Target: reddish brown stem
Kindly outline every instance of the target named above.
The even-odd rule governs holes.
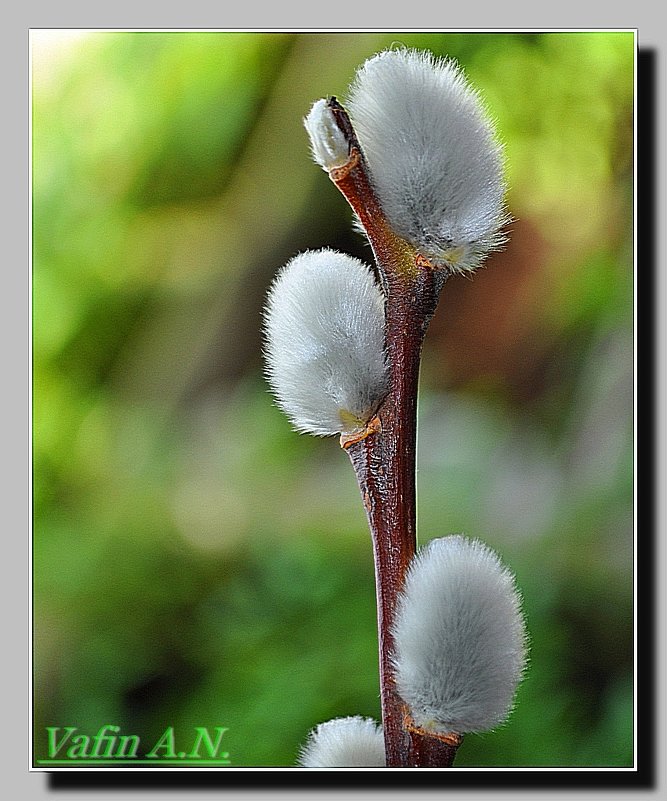
[[[344,443],[358,479],[373,541],[376,583],[381,697],[387,767],[451,767],[458,745],[457,741],[444,741],[407,725],[407,710],[396,690],[393,673],[392,656],[394,648],[392,631],[398,597],[403,585],[405,574],[416,549],[416,491],[415,487],[418,383],[422,344],[447,274],[436,270],[408,243],[400,238],[389,228],[372,186],[362,153],[344,109],[333,98],[329,105],[350,145],[350,158],[347,164],[331,171],[330,176],[352,207],[366,231],[373,249],[386,297],[385,345],[390,371],[390,389],[367,436]]]
[[[390,391],[377,413],[380,430],[351,445],[347,449],[359,483],[373,541],[376,579],[381,697],[387,766],[394,767],[427,765],[437,751],[440,759],[443,755],[442,743],[429,744],[430,738],[407,731],[404,726],[405,707],[396,690],[393,677],[392,656],[394,649],[392,632],[398,595],[403,585],[405,573],[416,550],[416,502],[415,479],[416,455],[416,409],[420,356],[424,334],[438,298],[441,275],[421,269],[416,280],[405,281],[390,277],[386,311],[386,344],[391,373]],[[453,757],[454,749],[446,747],[447,757]]]

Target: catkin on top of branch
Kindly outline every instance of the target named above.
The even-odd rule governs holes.
[[[479,96],[454,61],[435,57],[431,53],[402,48],[380,52],[366,61],[357,71],[345,105],[368,164],[373,185],[390,224],[399,235],[409,241],[435,264],[460,272],[470,271],[479,265],[489,252],[500,247],[506,238],[500,229],[509,219],[504,206],[505,181],[503,175],[502,151],[490,119]]]

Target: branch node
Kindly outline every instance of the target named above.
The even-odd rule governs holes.
[[[404,713],[403,723],[405,730],[413,734],[436,739],[451,747],[458,748],[461,744],[463,740],[463,735],[451,732],[437,732],[417,726],[408,712]]]
[[[372,434],[381,432],[382,428],[379,416],[375,415],[366,425],[364,429],[350,434],[341,434],[340,439],[340,444],[342,448],[346,450],[352,445],[365,439]]]
[[[332,168],[329,172],[330,179],[335,183],[337,183],[347,177],[352,170],[360,164],[361,157],[360,152],[356,147],[352,147],[349,160],[343,166]]]
[[[422,268],[428,270],[432,270],[437,269],[436,267],[430,260],[420,253],[415,254],[415,267]]]

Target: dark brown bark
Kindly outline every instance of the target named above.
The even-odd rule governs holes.
[[[376,583],[381,697],[387,767],[450,767],[461,739],[436,737],[408,725],[407,709],[396,691],[392,667],[393,639],[392,631],[398,597],[403,585],[405,574],[416,549],[416,456],[418,379],[423,340],[447,275],[445,271],[437,270],[407,242],[396,235],[389,227],[373,189],[363,155],[345,110],[332,98],[328,103],[350,146],[350,158],[347,164],[331,171],[330,176],[352,207],[366,232],[373,250],[386,298],[385,346],[390,370],[390,389],[364,439],[342,440],[354,467],[373,540]]]
[[[442,276],[428,269],[420,269],[416,279],[397,279],[390,276],[386,313],[386,345],[391,373],[390,391],[377,412],[379,430],[347,448],[359,484],[373,542],[376,580],[381,697],[387,766],[431,766],[437,751],[439,767],[450,763],[456,750],[448,746],[444,749],[439,741],[430,744],[430,738],[418,733],[410,733],[403,727],[406,709],[395,688],[392,667],[393,637],[392,632],[398,596],[404,583],[405,573],[416,550],[416,471],[417,393],[421,348],[428,323],[437,303]]]

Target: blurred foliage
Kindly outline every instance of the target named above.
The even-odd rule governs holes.
[[[289,257],[309,247],[332,246],[369,260],[369,249],[351,227],[348,206],[310,159],[302,119],[316,98],[344,94],[356,67],[376,50],[398,42],[458,58],[485,99],[506,145],[512,223],[510,245],[473,278],[449,280],[425,346],[420,403],[419,540],[459,530],[496,548],[518,575],[531,635],[531,665],[509,722],[499,732],[465,738],[458,766],[627,766],[633,763],[633,308],[632,207],[634,36],[630,33],[281,33],[32,31],[33,251],[33,493],[34,697],[36,758],[45,756],[44,726],[76,726],[85,733],[112,723],[148,742],[167,727],[228,726],[225,745],[234,766],[291,766],[309,728],[336,715],[379,715],[372,553],[352,468],[336,442],[297,436],[272,403],[261,373],[261,306],[272,275]]]

